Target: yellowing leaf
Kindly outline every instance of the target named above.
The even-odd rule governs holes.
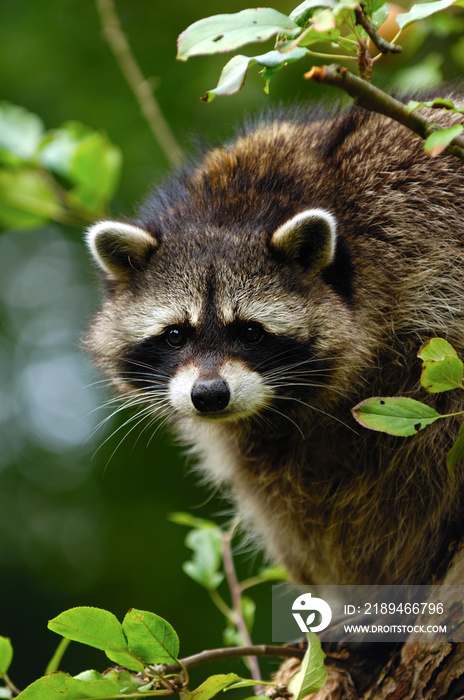
[[[437,361],[428,361],[424,363],[420,381],[422,386],[430,393],[438,393],[451,390],[462,387],[463,382],[464,368],[462,361],[458,358],[453,356],[449,356]]]
[[[432,338],[424,343],[418,351],[417,356],[425,361],[437,361],[442,360],[446,357],[451,356],[457,357],[457,354],[453,347],[449,342],[442,338]]]

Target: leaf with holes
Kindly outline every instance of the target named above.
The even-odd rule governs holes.
[[[178,53],[177,58],[184,61],[193,56],[229,52],[249,43],[264,42],[276,35],[284,35],[290,38],[297,36],[301,31],[300,27],[289,17],[271,8],[257,8],[244,10],[237,13],[217,15],[200,20],[189,26],[178,38]]]
[[[351,410],[354,417],[364,427],[392,435],[405,437],[413,435],[441,417],[436,410],[421,402],[405,397],[372,397],[361,402]]]

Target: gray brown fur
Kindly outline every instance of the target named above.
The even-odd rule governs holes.
[[[234,318],[262,323],[263,313],[271,331],[310,348],[313,359],[296,370],[281,368],[279,383],[302,381],[318,384],[314,387],[275,388],[287,397],[273,399],[250,416],[227,421],[216,417],[183,415],[171,407],[166,387],[172,375],[159,380],[153,407],[192,448],[206,477],[229,492],[248,528],[273,558],[286,566],[297,582],[358,583],[426,582],[432,576],[452,540],[462,533],[463,470],[458,465],[456,483],[450,483],[444,458],[458,430],[459,421],[439,422],[411,439],[394,438],[360,428],[351,417],[350,408],[367,396],[407,395],[437,406],[442,413],[458,410],[459,392],[427,397],[419,385],[420,364],[415,355],[422,342],[433,336],[445,337],[464,355],[464,171],[459,161],[447,155],[429,159],[418,137],[383,117],[351,108],[339,114],[283,112],[246,129],[234,142],[205,154],[191,169],[180,172],[151,196],[133,223],[152,235],[157,248],[136,251],[126,276],[110,281],[107,298],[90,329],[86,345],[122,394],[131,386],[123,376],[123,359],[146,338],[190,316],[196,329],[196,341],[181,350],[191,371],[216,376],[230,354],[223,328]],[[329,211],[337,220],[337,255],[330,265],[320,268],[280,257],[269,243],[274,232],[295,214],[313,207]],[[242,354],[229,372],[233,377],[248,365]],[[134,385],[142,407],[151,399]]]

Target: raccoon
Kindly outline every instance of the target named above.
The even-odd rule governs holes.
[[[431,336],[442,336],[464,353],[464,169],[453,156],[427,157],[421,141],[402,126],[383,117],[354,107],[342,110],[282,110],[247,125],[228,143],[205,152],[157,188],[131,220],[98,222],[87,232],[88,245],[106,280],[107,298],[93,321],[86,340],[87,347],[128,405],[168,423],[185,444],[191,445],[203,474],[232,498],[247,529],[273,560],[283,564],[297,583],[382,584],[428,582],[452,540],[462,534],[463,477],[458,466],[454,484],[446,473],[445,454],[456,437],[459,421],[438,422],[410,440],[364,430],[353,420],[350,409],[366,396],[404,395],[427,401],[443,413],[459,410],[457,391],[426,398],[419,384],[418,347]]]

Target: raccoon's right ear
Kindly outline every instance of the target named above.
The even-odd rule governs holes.
[[[102,221],[92,226],[87,232],[87,244],[95,260],[102,270],[114,281],[127,281],[135,270],[139,269],[147,259],[149,254],[158,246],[157,240],[145,230],[135,225],[122,222],[110,221]]]
[[[300,212],[279,226],[273,234],[270,243],[272,248],[286,258],[297,260],[305,267],[316,269],[320,269],[329,265],[334,260],[336,244],[336,218],[325,209],[315,208]]]

